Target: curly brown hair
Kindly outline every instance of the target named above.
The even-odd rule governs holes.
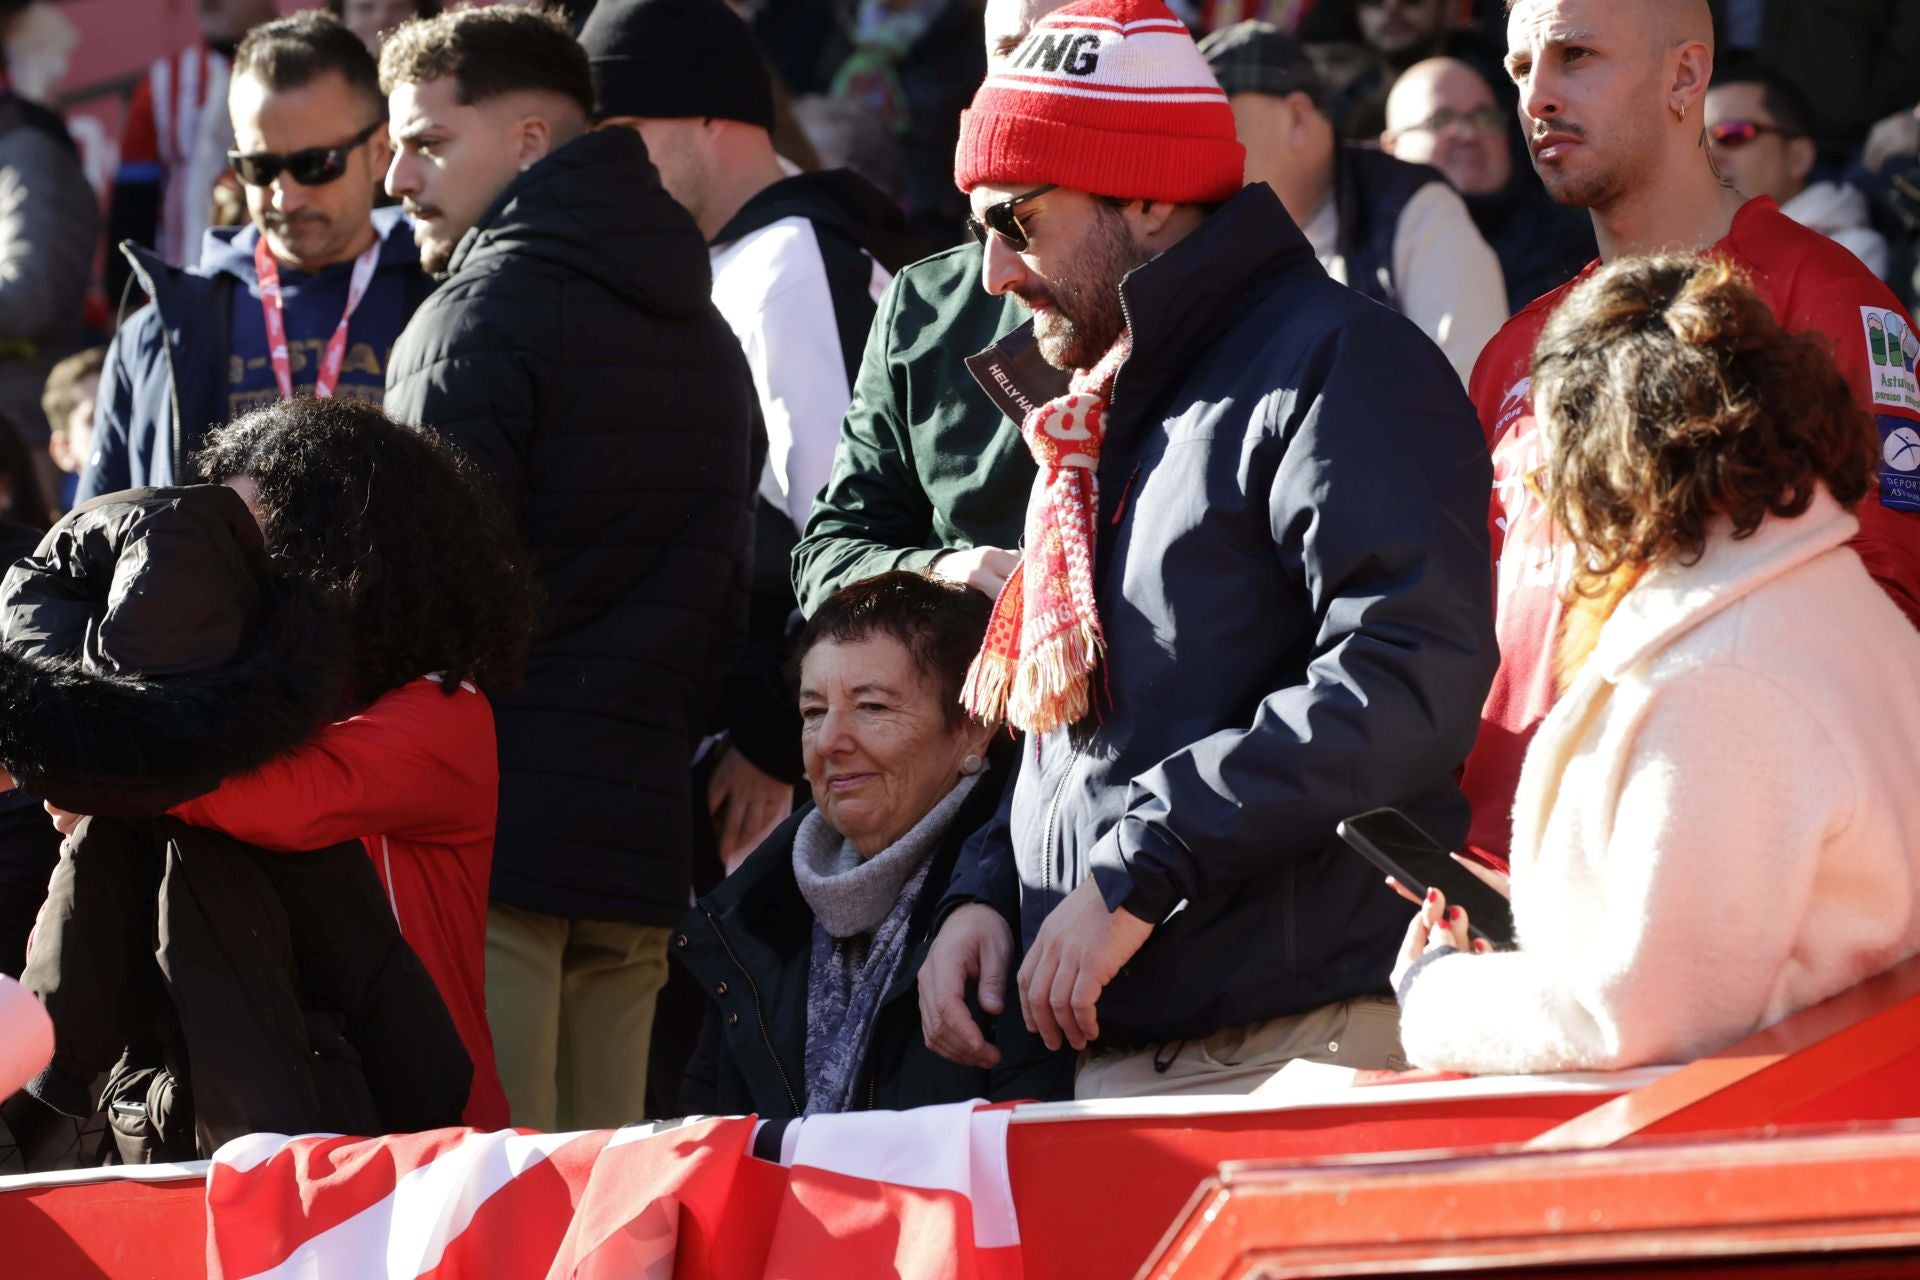
[[[211,484],[248,476],[257,486],[269,551],[278,565],[326,590],[342,611],[351,644],[354,692],[364,703],[424,675],[442,672],[449,695],[466,679],[493,693],[520,681],[541,599],[529,555],[504,504],[485,475],[432,432],[396,424],[375,407],[352,400],[302,397],[256,410],[213,432],[197,460],[201,474]]]
[[[1822,335],[1788,335],[1737,269],[1722,261],[1685,255],[1618,261],[1573,291],[1545,327],[1533,356],[1534,402],[1550,441],[1544,494],[1552,517],[1578,547],[1576,592],[1595,597],[1620,577],[1670,559],[1693,564],[1702,555],[1715,519],[1726,517],[1736,538],[1750,537],[1768,515],[1789,518],[1803,514],[1822,485],[1849,510],[1868,495],[1880,451],[1872,420],[1856,403]]]

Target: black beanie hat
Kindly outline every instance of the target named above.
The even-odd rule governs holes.
[[[769,75],[748,25],[721,0],[599,0],[581,31],[580,40],[589,57],[595,89],[597,117],[630,116],[659,118],[720,117],[772,129],[774,112]]]

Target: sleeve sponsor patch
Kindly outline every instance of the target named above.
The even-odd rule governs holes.
[[[1882,414],[1876,418],[1882,441],[1882,454],[1879,475],[1879,496],[1883,507],[1920,513],[1920,424],[1906,418]]]
[[[1915,371],[1920,356],[1920,337],[1899,311],[1874,308],[1862,308],[1874,405],[1920,413],[1920,374]]]

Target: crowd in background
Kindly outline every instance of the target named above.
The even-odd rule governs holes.
[[[958,1099],[1249,1092],[1295,1060],[1484,1071],[1622,1066],[1704,1053],[1913,951],[1920,812],[1890,761],[1913,758],[1920,597],[1920,8],[1902,0],[1078,0],[593,0],[544,10],[363,0],[280,18],[273,0],[200,0],[203,42],[158,57],[133,90],[111,190],[90,186],[37,63],[56,0],[1,0],[0,313],[0,695],[18,728],[0,727],[0,957],[56,1014],[56,1061],[0,1111],[27,1163],[177,1158],[249,1129],[586,1128],[703,1110],[792,1115]],[[1503,956],[1437,893],[1414,916],[1332,838],[1340,819],[1391,804],[1512,892],[1521,948]],[[1736,893],[1687,850],[1729,842],[1773,878]],[[1715,912],[1740,946],[1695,936]]]
[[[1494,0],[1281,0],[1192,4],[1172,8],[1208,48],[1251,153],[1247,178],[1272,184],[1335,277],[1412,315],[1466,373],[1500,319],[1569,278],[1593,255],[1584,217],[1551,203],[1530,170],[1504,68],[1505,20]],[[10,190],[5,318],[12,350],[0,364],[0,408],[24,441],[58,510],[71,503],[87,454],[88,394],[54,422],[52,407],[91,385],[83,368],[150,286],[154,271],[197,265],[206,228],[246,222],[244,188],[226,161],[234,136],[224,103],[234,48],[248,29],[276,15],[276,0],[206,0],[198,6],[204,42],[161,56],[136,80],[124,113],[116,173],[104,194],[88,187],[50,103],[71,48],[59,35],[58,0],[9,0],[0,27],[14,73],[7,97]],[[1719,168],[1747,194],[1772,196],[1793,218],[1846,244],[1910,306],[1920,288],[1920,127],[1912,66],[1920,56],[1920,16],[1896,4],[1843,5],[1714,0],[1720,70],[1706,121]],[[737,5],[770,78],[770,130],[780,162],[807,171],[849,170],[876,186],[902,214],[894,255],[902,261],[956,242],[966,211],[949,173],[960,117],[1001,34],[974,0],[806,0]],[[440,10],[435,0],[335,0],[329,9],[375,52],[383,30]],[[83,325],[82,297],[105,297],[107,324]],[[84,360],[48,384],[51,363],[76,351]],[[1421,174],[1381,163],[1385,156],[1438,171]],[[593,5],[562,6],[577,27]],[[145,263],[118,248],[128,241],[153,255]],[[1487,249],[1497,257],[1502,288],[1496,290]]]

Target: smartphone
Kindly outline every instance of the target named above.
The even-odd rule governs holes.
[[[1509,901],[1451,858],[1446,848],[1399,811],[1385,807],[1339,822],[1336,833],[1359,855],[1417,895],[1424,896],[1429,889],[1439,888],[1449,906],[1460,906],[1468,912],[1470,934],[1500,948],[1512,947],[1514,930]]]

